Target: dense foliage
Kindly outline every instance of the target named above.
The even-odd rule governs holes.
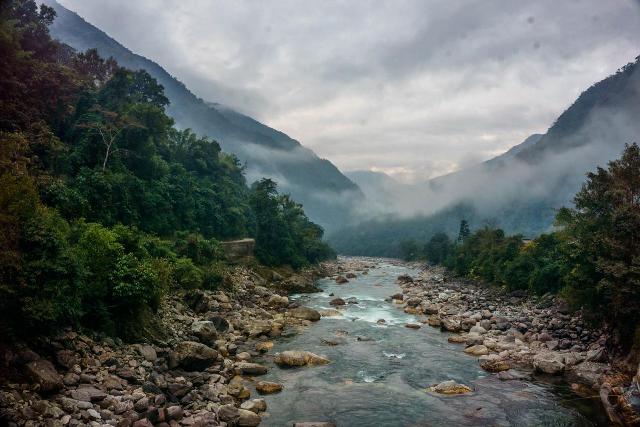
[[[300,205],[277,193],[274,183],[263,181],[248,189],[239,160],[222,152],[219,145],[188,130],[176,130],[164,110],[168,103],[162,87],[147,72],[122,69],[113,59],[103,60],[94,49],[79,54],[49,38],[48,26],[56,16],[52,9],[26,0],[0,2],[0,333],[42,331],[65,324],[79,324],[113,333],[130,334],[130,325],[158,306],[161,296],[171,287],[216,287],[222,277],[225,259],[218,240],[255,235],[257,257],[270,265],[290,265],[297,268],[334,255],[322,240],[322,229],[308,220]]]
[[[507,236],[502,230],[488,227],[469,234],[461,227],[457,245],[444,233],[435,234],[422,248],[415,242],[407,242],[402,246],[409,249],[405,255],[412,259],[425,258],[432,262],[444,265],[460,275],[505,287],[509,290],[524,290],[536,294],[562,292],[577,307],[585,308],[585,314],[614,326],[621,344],[628,346],[634,339],[636,329],[640,323],[640,149],[636,143],[627,146],[621,158],[609,163],[608,169],[598,168],[596,172],[588,174],[586,182],[574,198],[574,208],[562,208],[557,215],[558,231],[542,235],[531,241],[523,240],[521,235]]]

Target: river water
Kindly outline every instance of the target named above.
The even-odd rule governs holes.
[[[269,373],[258,379],[283,383],[285,388],[281,393],[264,396],[269,407],[261,426],[290,426],[297,421],[333,421],[339,426],[583,426],[607,425],[596,400],[582,399],[572,393],[567,384],[554,384],[530,377],[527,381],[500,381],[495,375],[482,371],[474,357],[464,354],[461,346],[447,342],[448,335],[426,325],[417,330],[406,328],[405,323],[417,322],[417,318],[402,311],[401,307],[384,301],[388,296],[401,291],[395,280],[399,274],[417,275],[417,271],[392,262],[378,261],[376,268],[344,285],[339,285],[329,279],[320,280],[321,293],[292,296],[299,304],[318,309],[330,309],[329,301],[336,297],[357,299],[358,304],[347,304],[340,318],[324,318],[301,333],[279,338],[268,356],[259,361],[269,366]],[[272,364],[272,353],[285,350],[307,350],[327,357],[333,362],[325,366],[282,369]],[[470,394],[454,396],[435,395],[424,390],[428,387],[449,379],[468,385],[475,390]],[[386,326],[377,325],[377,319],[386,319]]]

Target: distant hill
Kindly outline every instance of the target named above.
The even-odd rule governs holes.
[[[249,182],[264,176],[272,178],[278,182],[282,191],[290,193],[295,199],[303,204],[311,219],[329,229],[344,223],[346,218],[350,217],[352,204],[364,199],[360,189],[327,160],[319,158],[316,154],[285,134],[220,104],[208,103],[196,96],[181,82],[171,75],[158,64],[132,52],[102,31],[53,0],[43,0],[56,10],[57,16],[50,29],[52,36],[75,49],[81,51],[95,47],[103,57],[113,57],[123,66],[132,69],[145,69],[164,86],[165,92],[171,103],[167,110],[179,128],[190,128],[198,134],[207,136],[218,141],[226,152],[234,153],[247,167],[246,171]]]
[[[412,238],[425,241],[435,232],[442,231],[455,234],[459,221],[464,218],[475,228],[488,224],[501,227],[510,233],[520,233],[530,238],[552,228],[556,210],[563,205],[569,205],[585,179],[585,174],[619,156],[626,143],[640,142],[640,56],[635,61],[621,68],[614,74],[588,88],[554,123],[545,134],[532,136],[502,155],[478,165],[413,186],[409,191],[400,191],[386,203],[395,207],[395,215],[384,215],[334,233],[329,239],[340,253],[376,255],[398,255],[399,242]]]

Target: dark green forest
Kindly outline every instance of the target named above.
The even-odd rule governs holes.
[[[561,293],[577,309],[582,309],[585,317],[596,323],[605,322],[617,332],[618,343],[627,348],[638,341],[638,327],[640,323],[640,147],[635,143],[627,146],[621,157],[609,163],[608,169],[600,168],[588,174],[586,182],[574,198],[574,208],[560,208],[556,217],[557,231],[542,235],[532,240],[523,240],[523,235],[506,235],[503,230],[487,226],[471,233],[465,220],[461,222],[457,237],[454,241],[444,232],[434,234],[432,238],[422,244],[415,240],[404,241],[401,246],[405,259],[414,260],[425,259],[432,263],[443,265],[460,276],[503,287],[510,291],[525,291],[532,294]]]
[[[145,71],[124,69],[112,59],[101,58],[95,49],[80,53],[51,39],[48,27],[55,18],[54,9],[26,0],[0,2],[0,334],[23,334],[50,331],[65,325],[83,326],[113,334],[128,335],[130,325],[157,307],[164,294],[173,288],[217,288],[227,267],[219,241],[242,237],[255,237],[257,259],[266,265],[299,268],[336,255],[322,240],[323,229],[309,220],[300,204],[278,192],[275,182],[265,179],[248,187],[243,174],[243,167],[235,157],[222,152],[218,143],[185,130],[177,130],[165,110],[169,102],[161,85]]]

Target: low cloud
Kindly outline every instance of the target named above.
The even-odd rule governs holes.
[[[589,85],[607,76],[637,55],[640,42],[640,2],[633,0],[520,1],[478,0],[458,3],[444,0],[336,1],[304,3],[292,0],[219,2],[188,0],[178,2],[147,0],[59,0],[65,6],[71,8],[134,51],[157,61],[204,99],[232,106],[285,132],[345,170],[385,170],[403,181],[417,181],[443,174],[504,151],[533,132],[544,132],[558,115]]]

